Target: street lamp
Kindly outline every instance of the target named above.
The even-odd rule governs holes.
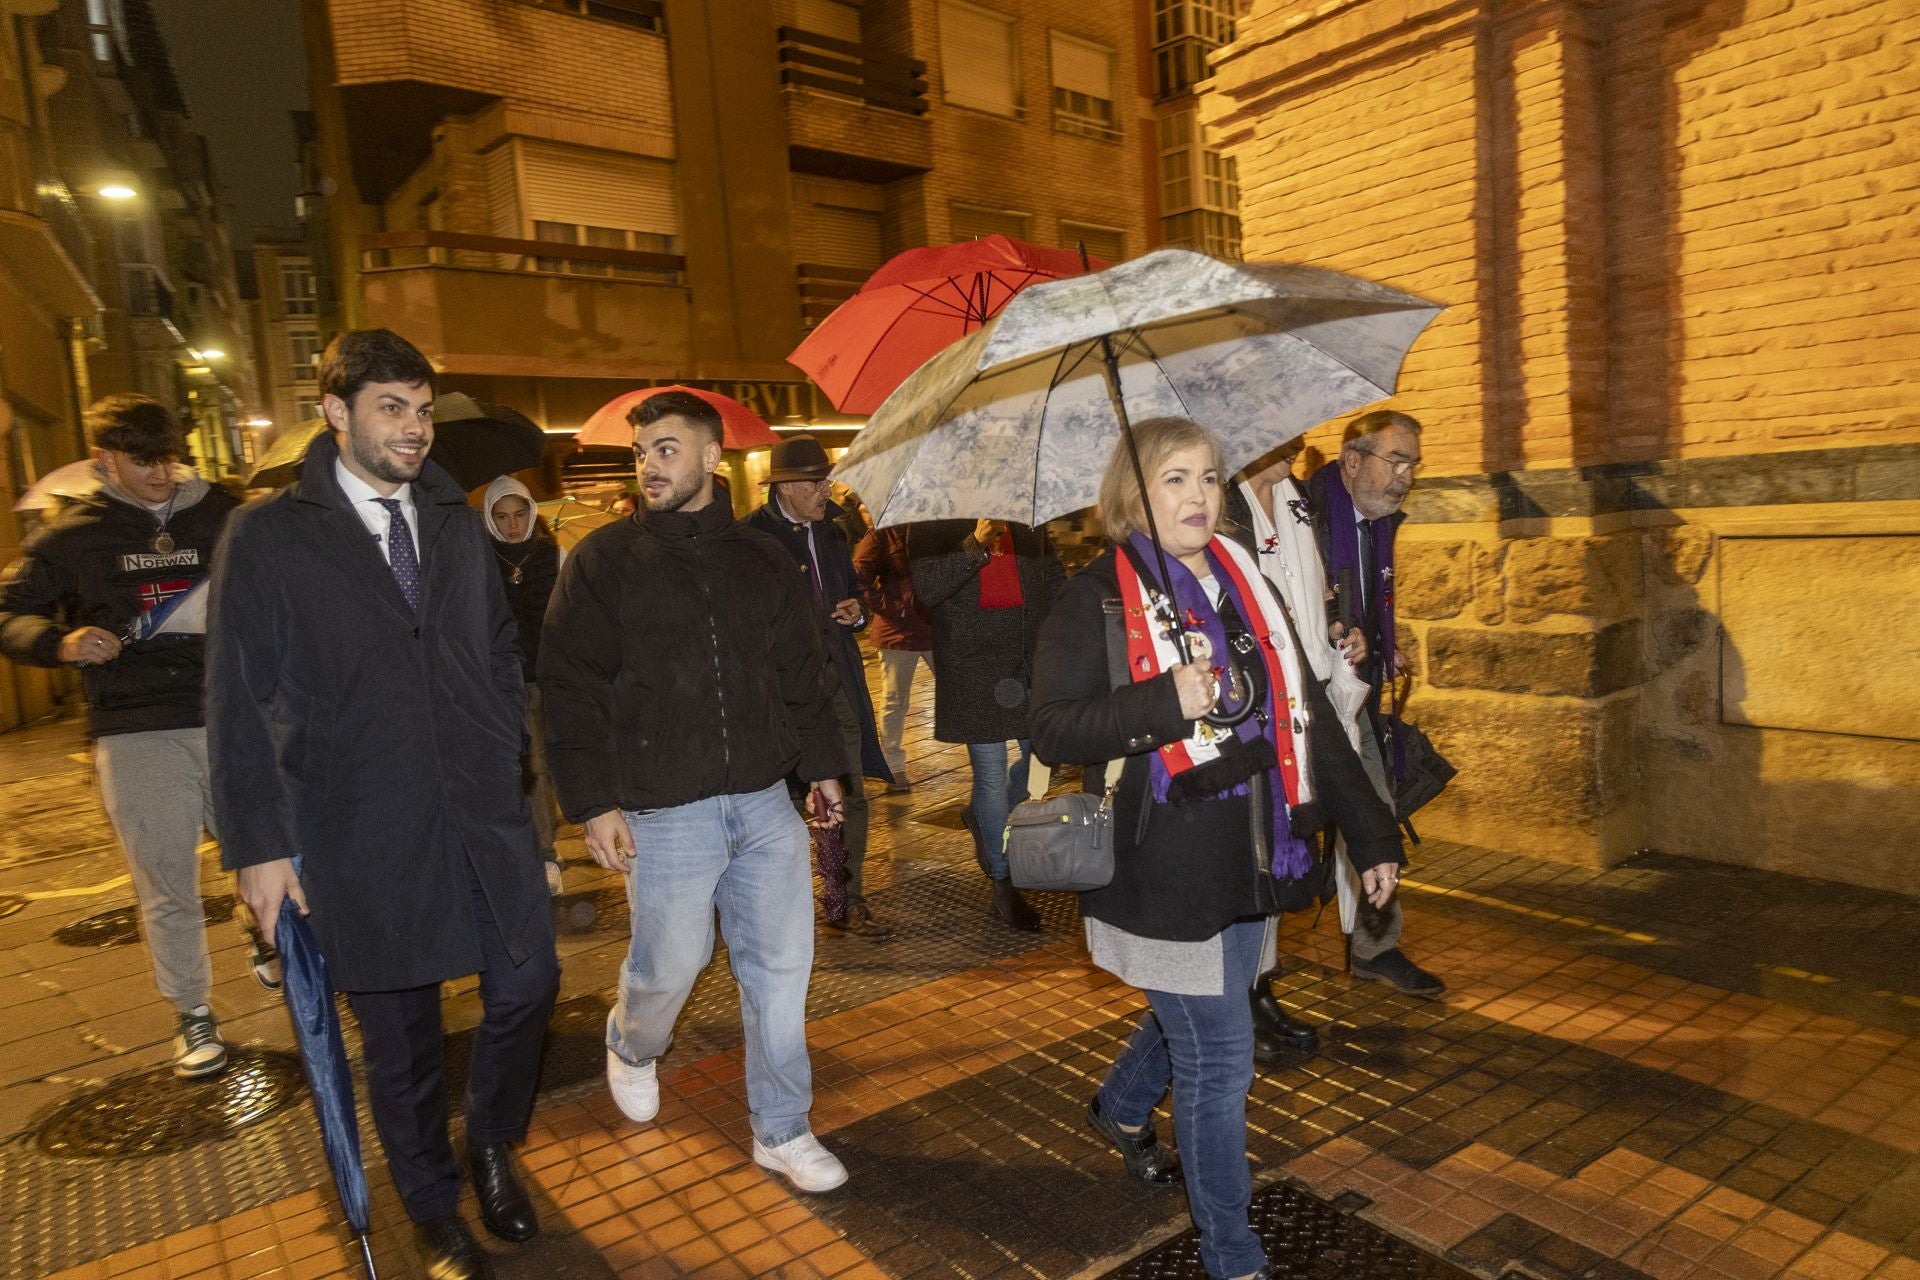
[[[111,200],[129,200],[137,197],[138,193],[134,188],[123,183],[108,183],[100,187],[97,193],[100,197]]]
[[[205,362],[220,360],[225,358],[225,352],[217,348],[190,349],[189,353],[195,360]]]

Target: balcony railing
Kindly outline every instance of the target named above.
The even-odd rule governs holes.
[[[800,264],[796,268],[804,327],[811,329],[843,302],[854,295],[871,273],[865,270],[814,264]]]
[[[862,44],[842,40],[784,25],[778,29],[781,84],[821,91],[851,98],[875,107],[916,115],[926,113],[928,87],[923,62]]]
[[[369,272],[431,266],[465,267],[474,269],[575,275],[662,284],[682,284],[687,260],[682,255],[534,240],[525,240],[452,232],[423,230],[375,233],[360,237],[361,268]]]
[[[176,319],[175,295],[157,269],[149,265],[132,264],[121,266],[123,296],[127,315],[156,318],[172,321]]]

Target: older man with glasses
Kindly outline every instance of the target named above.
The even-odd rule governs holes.
[[[1372,688],[1361,736],[1362,759],[1382,798],[1391,806],[1393,795],[1389,761],[1392,708],[1382,713],[1382,695],[1408,666],[1397,649],[1394,614],[1394,543],[1404,504],[1422,460],[1420,422],[1405,413],[1376,409],[1349,422],[1338,461],[1321,468],[1307,482],[1316,534],[1335,598],[1332,608],[1338,622],[1365,634],[1367,655],[1358,668]],[[1357,977],[1384,982],[1412,995],[1439,996],[1446,983],[1410,960],[1400,948],[1403,923],[1398,894],[1376,909],[1356,887],[1357,909],[1348,942],[1348,968]],[[1337,873],[1358,885],[1352,866],[1339,854]]]

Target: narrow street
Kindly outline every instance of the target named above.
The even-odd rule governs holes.
[[[1920,905],[1912,898],[1649,855],[1602,873],[1429,842],[1406,880],[1409,949],[1451,984],[1441,1001],[1421,1001],[1345,977],[1332,914],[1289,919],[1287,1003],[1322,1029],[1322,1050],[1258,1077],[1250,1111],[1256,1218],[1287,1275],[1736,1279],[1920,1277]],[[626,1123],[604,1093],[601,1029],[627,929],[620,889],[570,838],[561,941],[565,975],[525,1160],[547,1229],[534,1245],[494,1251],[504,1276],[1166,1277],[1199,1275],[1182,1198],[1136,1189],[1080,1112],[1134,1020],[1141,998],[1087,963],[1071,899],[1045,899],[1046,933],[1020,936],[994,924],[956,812],[965,790],[965,753],[932,742],[923,698],[908,732],[922,784],[908,796],[876,797],[872,902],[900,932],[890,943],[821,936],[810,1003],[819,1131],[851,1168],[851,1186],[829,1197],[796,1198],[749,1162],[737,1007],[721,955],[700,982],[662,1073],[666,1102],[655,1125]],[[211,845],[204,879],[223,1025],[245,1049],[222,1083],[179,1085],[166,1073],[170,1027],[131,927],[132,892],[92,790],[78,727],[65,721],[0,737],[0,970],[11,978],[0,1046],[0,1274],[26,1276],[355,1275],[279,998],[256,986]],[[365,1115],[382,1276],[411,1276],[418,1267]],[[449,1003],[450,1061],[459,1066],[478,1008],[470,989]]]

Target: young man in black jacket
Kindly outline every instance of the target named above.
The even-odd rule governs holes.
[[[65,512],[31,541],[0,595],[0,650],[15,661],[43,667],[80,666],[103,801],[132,873],[157,986],[177,1012],[173,1070],[185,1079],[211,1075],[224,1068],[227,1052],[208,1002],[212,978],[200,892],[198,845],[203,827],[211,829],[207,738],[202,709],[204,634],[204,585],[220,533],[236,502],[230,495],[177,465],[185,444],[167,407],[145,396],[121,395],[98,401],[86,415],[86,430],[104,481],[98,492]],[[278,985],[277,959],[256,942],[255,973],[266,986]]]
[[[633,934],[607,1036],[609,1089],[621,1112],[637,1122],[651,1121],[660,1106],[656,1066],[696,978],[713,953],[715,908],[741,992],[754,1160],[808,1193],[831,1190],[846,1181],[846,1169],[810,1132],[811,1080],[805,1037],[805,1000],[814,947],[808,834],[787,793],[785,778],[793,770],[812,783],[811,804],[828,821],[844,813],[841,778],[847,771],[810,590],[773,537],[735,521],[728,505],[714,497],[713,474],[722,457],[719,413],[692,393],[668,392],[645,400],[633,411],[634,449],[645,512],[589,533],[567,560],[545,619],[539,657],[549,762],[565,816],[585,824],[588,850],[600,865],[625,875]]]

